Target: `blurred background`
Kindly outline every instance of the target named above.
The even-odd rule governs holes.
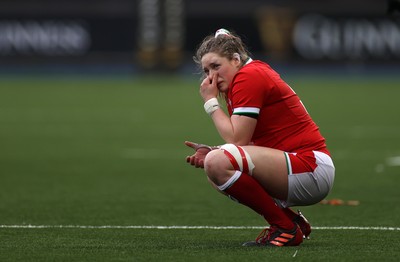
[[[274,65],[295,68],[303,70],[311,65],[320,69],[322,64],[327,69],[341,69],[352,72],[362,72],[372,68],[384,72],[398,70],[400,63],[400,18],[398,14],[399,0],[330,0],[326,1],[308,0],[303,1],[287,0],[252,0],[242,1],[220,0],[71,0],[1,0],[0,5],[0,72],[36,71],[133,73],[150,71],[185,72],[193,72],[192,57],[197,46],[204,36],[214,33],[220,27],[233,30],[243,37],[254,57],[266,60]]]

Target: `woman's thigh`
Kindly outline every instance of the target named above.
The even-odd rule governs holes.
[[[243,148],[250,156],[255,166],[253,170],[253,176],[263,187],[272,197],[284,200],[286,200],[288,195],[288,169],[285,154],[283,151],[270,148],[255,146],[243,146]]]

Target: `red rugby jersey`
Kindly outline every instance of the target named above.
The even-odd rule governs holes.
[[[229,88],[227,99],[227,106],[230,115],[235,114],[248,116],[257,118],[257,124],[251,141],[256,145],[268,147],[290,152],[300,152],[312,150],[321,151],[330,154],[327,150],[324,137],[320,134],[319,129],[305,109],[300,99],[290,86],[281,79],[278,73],[273,70],[269,65],[261,61],[256,60],[249,63],[240,69],[234,78]]]

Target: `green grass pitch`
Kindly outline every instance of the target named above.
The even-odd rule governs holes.
[[[182,144],[186,140],[214,144],[222,144],[208,116],[204,113],[198,90],[199,81],[195,79],[156,75],[152,77],[123,78],[113,77],[0,77],[0,261],[290,261],[294,259],[302,261],[400,261],[400,162],[400,78],[319,76],[315,77],[283,76],[299,95],[326,138],[337,169],[335,185],[328,199],[359,200],[359,206],[334,206],[321,204],[301,209],[315,228],[310,239],[299,247],[279,248],[243,248],[241,243],[255,238],[261,229],[194,229],[170,228],[174,226],[261,227],[266,224],[258,215],[214,191],[207,183],[202,170],[193,168],[185,163],[185,156],[192,152]],[[169,226],[167,229],[143,228],[139,226]]]

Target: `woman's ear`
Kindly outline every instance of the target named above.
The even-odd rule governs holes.
[[[235,63],[235,65],[240,66],[241,66],[242,63],[241,58],[239,54],[240,53],[234,53],[233,55],[233,59]]]

